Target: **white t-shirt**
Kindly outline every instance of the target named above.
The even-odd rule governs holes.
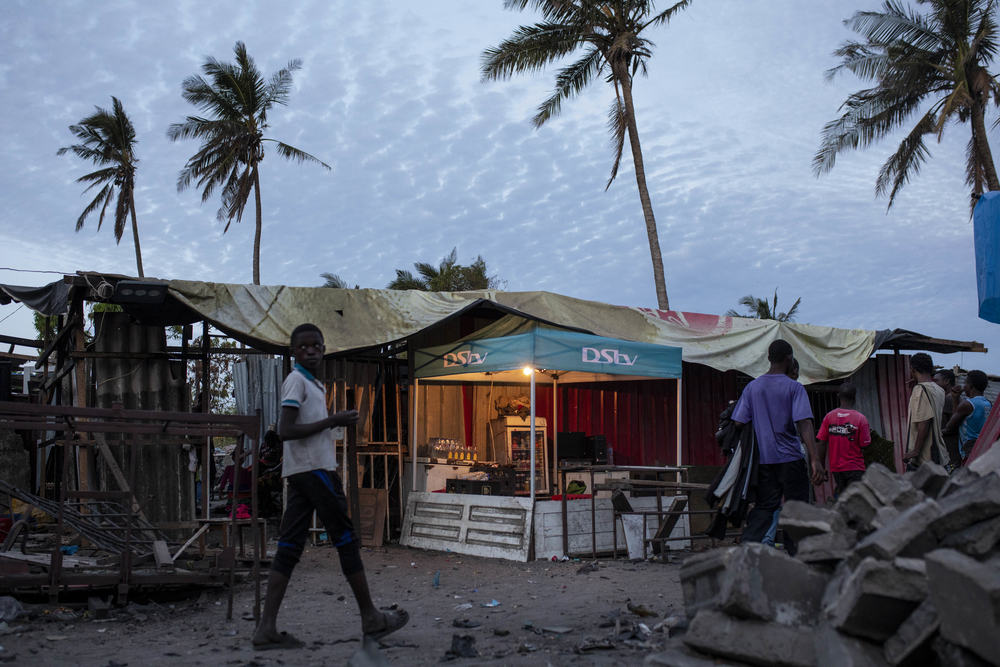
[[[295,474],[317,470],[336,471],[337,463],[332,429],[326,429],[306,438],[283,441],[282,477],[287,477]],[[298,363],[284,381],[282,388],[282,407],[292,407],[298,409],[297,423],[313,423],[325,419],[329,416],[324,385],[303,367]]]

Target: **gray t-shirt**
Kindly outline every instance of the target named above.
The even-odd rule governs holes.
[[[332,429],[326,429],[306,438],[284,441],[283,448],[282,476],[287,477],[295,474],[317,470],[335,471],[337,467],[336,453]],[[313,423],[325,419],[329,416],[324,385],[302,366],[296,363],[294,370],[286,377],[282,387],[282,407],[298,408],[298,423]]]

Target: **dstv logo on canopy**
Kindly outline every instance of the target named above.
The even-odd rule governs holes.
[[[599,349],[588,347],[582,347],[582,361],[586,363],[607,363],[631,366],[637,361],[638,355],[631,357],[615,349]]]
[[[484,363],[489,353],[482,354],[482,355],[468,351],[453,353],[448,353],[444,355],[444,367],[468,366],[481,364]]]

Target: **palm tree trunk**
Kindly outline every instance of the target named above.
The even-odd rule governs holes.
[[[978,101],[973,103],[972,116],[972,130],[977,149],[983,163],[983,167],[989,191],[1000,191],[1000,183],[987,139],[984,116],[986,106]]]
[[[634,164],[636,180],[645,221],[653,266],[655,288],[659,310],[669,310],[669,303],[665,282],[663,263],[655,219],[646,184],[641,149],[634,112],[631,90],[631,82],[627,69],[624,65],[616,65],[615,74],[621,85],[625,111],[625,116]]]
[[[129,196],[129,202],[131,215],[133,235],[137,266],[138,273],[138,277],[143,278],[144,274],[142,262],[136,215],[134,203],[134,196],[130,191]]]
[[[260,285],[260,250],[262,227],[262,219],[261,202],[259,180],[259,173],[256,164],[254,167],[254,186],[256,210],[256,228],[253,253],[253,284]]]

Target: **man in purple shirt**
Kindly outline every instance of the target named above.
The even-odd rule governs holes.
[[[809,502],[809,481],[817,485],[822,483],[824,474],[815,443],[811,407],[804,387],[786,375],[793,360],[793,351],[788,341],[776,340],[768,348],[769,371],[747,385],[733,413],[732,419],[741,427],[752,422],[757,443],[759,463],[757,481],[756,503],[749,513],[741,541],[761,542],[771,524],[775,510],[780,507],[782,499]],[[795,555],[797,548],[794,541],[785,536],[784,545],[790,555]],[[809,454],[812,470],[808,472],[800,445],[800,437]]]

